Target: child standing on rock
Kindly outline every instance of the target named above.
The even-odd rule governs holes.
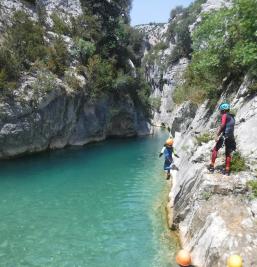
[[[164,163],[164,169],[167,173],[166,179],[169,180],[171,175],[170,172],[171,169],[177,169],[174,163],[173,158],[173,153],[178,159],[179,157],[176,153],[174,147],[173,148],[174,141],[172,138],[168,138],[166,141],[166,142],[159,155],[160,158],[164,153],[165,160]]]

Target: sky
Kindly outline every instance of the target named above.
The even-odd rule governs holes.
[[[193,1],[191,0],[133,0],[132,4],[133,4],[132,10],[131,13],[131,23],[134,27],[134,25],[142,24],[146,24],[150,22],[167,22],[169,18],[170,12],[173,8],[179,5],[186,7]]]

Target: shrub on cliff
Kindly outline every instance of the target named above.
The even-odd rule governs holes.
[[[81,88],[81,84],[75,73],[69,72],[65,72],[64,79],[64,81],[68,86],[74,90],[77,90]]]
[[[172,64],[179,60],[182,57],[189,57],[193,50],[191,46],[192,44],[191,35],[188,27],[194,23],[201,10],[201,5],[207,1],[205,0],[197,0],[191,4],[186,8],[179,6],[172,10],[170,16],[169,26],[166,35],[169,41],[175,42],[176,46],[168,60],[168,64]]]
[[[158,112],[160,111],[161,103],[161,97],[151,97],[150,100],[150,104],[153,110],[157,111]]]
[[[33,62],[44,59],[47,53],[46,45],[44,39],[44,30],[42,26],[38,23],[31,20],[25,12],[21,11],[18,11],[14,13],[12,21],[12,25],[7,29],[7,33],[4,37],[4,39],[0,47],[0,70],[1,74],[0,81],[0,85],[1,89],[5,89],[14,88],[19,77],[21,71],[25,69],[29,70]]]
[[[57,87],[56,76],[54,75],[46,69],[41,69],[38,73],[36,80],[31,84],[32,90],[33,88],[34,97],[34,101],[37,102],[37,99],[42,95],[45,93],[48,93],[52,91]]]
[[[12,88],[14,84],[12,83],[14,82],[18,79],[19,73],[20,68],[19,63],[15,57],[11,52],[12,51],[8,50],[5,48],[0,47],[0,90],[8,89],[10,87]]]
[[[248,182],[247,185],[251,192],[251,198],[257,198],[257,182],[256,180],[252,180]]]
[[[72,55],[75,56],[80,59],[80,60],[82,64],[86,64],[89,58],[94,55],[94,54],[96,50],[95,44],[91,42],[83,40],[83,39],[80,38],[75,40],[75,45],[72,51]]]
[[[55,74],[62,77],[67,67],[68,63],[67,64],[68,58],[68,53],[67,48],[65,43],[61,37],[57,37],[54,41],[52,45],[48,48],[47,53],[47,55],[45,61],[47,68]]]
[[[46,54],[46,47],[44,39],[44,30],[42,26],[38,23],[31,20],[25,12],[21,11],[17,11],[13,16],[12,25],[8,30],[6,39],[3,45],[8,49],[12,51],[17,60],[22,67],[29,68],[30,62],[34,62],[38,59],[42,59]]]
[[[204,133],[200,135],[196,136],[196,140],[198,145],[200,146],[204,143],[208,143],[210,141],[214,139],[214,135],[210,133],[206,132],[207,133]]]
[[[69,23],[70,22],[65,21],[65,20],[58,12],[54,12],[51,14],[51,18],[53,22],[53,31],[58,34],[66,35],[70,35],[72,30],[71,31],[71,27]]]
[[[88,80],[88,82],[90,97],[93,101],[94,100],[100,97],[107,92],[112,89],[113,85],[114,74],[113,69],[113,65],[111,64],[107,61],[102,59],[99,55],[96,55],[89,59],[87,66]]]
[[[239,78],[249,72],[253,77],[257,77],[257,38],[256,34],[257,28],[257,14],[255,11],[257,8],[257,2],[254,0],[234,0],[234,4],[232,8],[224,8],[218,11],[212,12],[204,16],[202,21],[193,33],[193,47],[194,51],[192,55],[192,61],[185,75],[184,84],[179,88],[177,88],[177,94],[182,94],[182,91],[191,91],[191,97],[184,93],[186,98],[194,99],[200,94],[202,95],[200,103],[207,98],[214,102],[222,92],[222,84],[226,77],[232,79]]]
[[[246,163],[244,157],[239,153],[241,152],[235,152],[233,155],[231,165],[231,170],[232,172],[236,172],[245,171],[247,168]]]

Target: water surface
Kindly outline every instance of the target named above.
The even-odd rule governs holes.
[[[34,266],[51,267],[76,267],[80,266],[99,267],[174,267],[173,259],[176,245],[170,237],[170,233],[167,228],[164,209],[168,189],[162,169],[163,162],[158,157],[158,153],[166,137],[163,133],[153,137],[124,140],[112,140],[76,149],[72,148],[54,152],[35,155],[16,160],[0,162],[0,267]]]

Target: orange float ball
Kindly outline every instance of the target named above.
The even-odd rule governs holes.
[[[177,254],[176,256],[176,260],[177,264],[181,265],[179,266],[187,267],[191,265],[191,263],[192,263],[190,254],[186,251],[184,250],[180,250]]]

